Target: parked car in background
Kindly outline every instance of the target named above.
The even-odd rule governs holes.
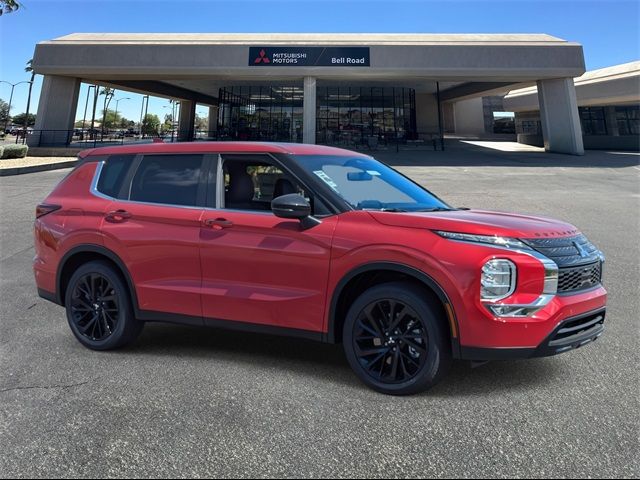
[[[413,181],[368,155],[322,146],[294,144],[202,142],[169,144],[162,143],[93,149],[81,153],[79,164],[36,209],[34,272],[39,295],[66,308],[68,322],[75,337],[89,349],[106,350],[121,347],[135,340],[147,321],[160,321],[231,328],[249,332],[272,333],[342,344],[349,363],[362,382],[386,394],[412,394],[433,386],[445,375],[453,358],[478,361],[555,355],[581,347],[603,334],[606,296],[602,283],[603,255],[576,227],[555,219],[452,207]]]

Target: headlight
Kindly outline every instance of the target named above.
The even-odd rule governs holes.
[[[559,271],[558,267],[556,263],[549,259],[543,258],[539,259],[542,263],[544,267],[545,271],[544,281],[543,294],[548,295],[556,295],[558,286]]]
[[[548,304],[557,293],[558,279],[558,266],[552,260],[542,257],[538,257],[544,267],[544,277],[543,292],[535,301],[529,304],[511,304],[489,303],[485,305],[493,314],[499,317],[527,317],[532,315]],[[490,299],[491,303],[497,299]]]
[[[442,231],[435,231],[433,232],[445,238],[454,240],[471,242],[476,243],[483,243],[508,248],[531,250],[529,246],[517,239],[508,237],[494,236],[480,235],[461,233]]]
[[[481,300],[486,301],[495,301],[506,298],[514,292],[516,283],[516,267],[514,263],[509,260],[503,259],[494,259],[486,262],[482,268],[481,281]]]

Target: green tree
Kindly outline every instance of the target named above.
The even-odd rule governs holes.
[[[108,129],[119,128],[122,117],[119,113],[116,116],[116,112],[113,110],[102,111],[103,116],[103,120],[104,128]]]
[[[154,114],[147,114],[143,120],[142,130],[145,135],[154,135],[158,133],[161,124],[160,120],[158,116]]]
[[[20,8],[21,4],[15,0],[0,0],[0,16],[4,13],[10,13],[14,12]]]
[[[109,104],[113,98],[115,94],[115,89],[107,87],[104,87],[99,94],[105,96],[104,103],[103,112],[103,116],[101,129],[104,134],[106,119],[106,115],[108,111]]]
[[[24,113],[20,113],[12,117],[12,122],[17,125],[25,126],[31,127],[35,125],[36,115],[29,113],[30,114]]]
[[[195,129],[198,131],[202,131],[207,130],[208,126],[208,117],[200,117],[200,116],[196,114],[195,119]]]
[[[170,131],[173,127],[173,122],[172,115],[170,114],[165,114],[164,119],[163,127],[163,131]]]
[[[9,119],[9,107],[8,103],[1,99],[0,100],[0,124],[4,126],[8,121]]]

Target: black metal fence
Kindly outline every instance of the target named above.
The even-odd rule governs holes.
[[[15,143],[27,144],[33,147],[72,148],[93,148],[97,147],[145,143],[150,143],[155,141],[172,142],[215,141],[277,141],[277,139],[269,138],[257,134],[253,136],[227,132],[196,131],[189,137],[180,136],[177,131],[158,133],[151,135],[125,131],[113,132],[87,131],[75,129],[73,130],[29,130],[26,134],[19,132],[15,139]],[[318,144],[335,146],[355,150],[392,150],[399,151],[419,149],[424,150],[444,150],[444,139],[439,133],[429,132],[422,132],[413,135],[409,138],[391,133],[376,136],[366,135],[361,132],[343,132],[339,135],[329,136],[317,132],[316,139]]]

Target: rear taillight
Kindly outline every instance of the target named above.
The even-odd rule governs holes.
[[[43,216],[58,210],[62,207],[60,205],[46,204],[39,204],[36,208],[36,218],[39,218]]]

